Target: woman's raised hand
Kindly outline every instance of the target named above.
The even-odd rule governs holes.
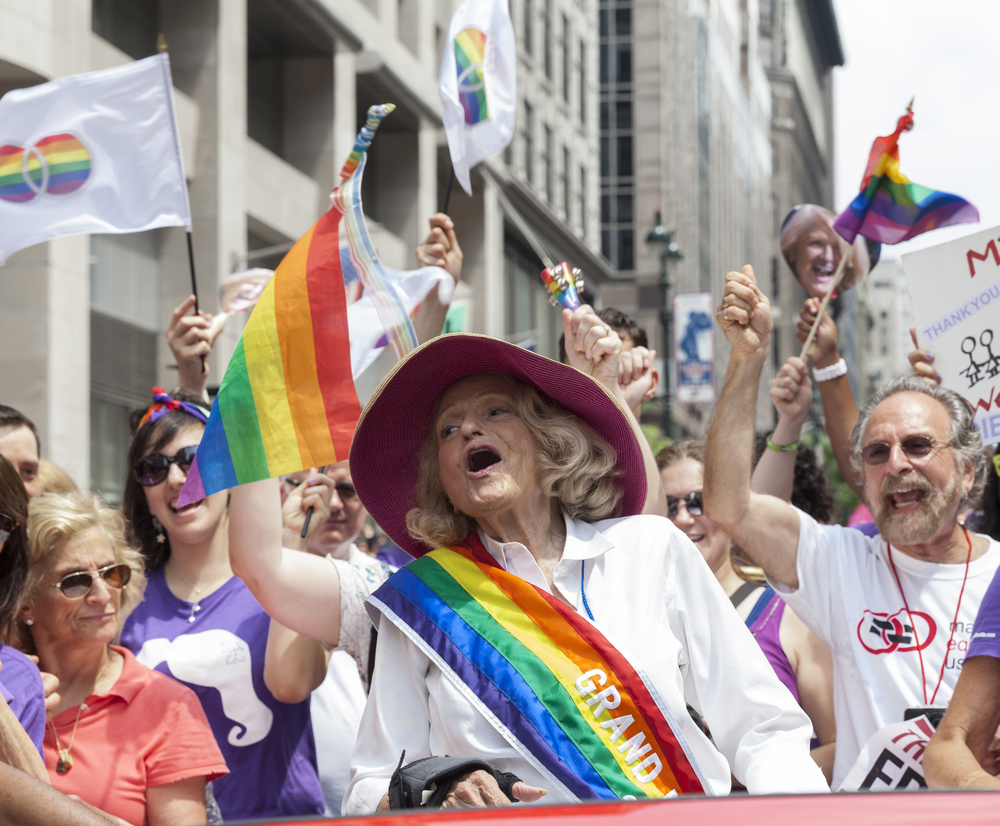
[[[310,537],[330,517],[332,496],[336,483],[330,478],[313,468],[313,473],[288,494],[282,506],[283,542],[284,547],[297,548],[300,544],[304,547]],[[305,539],[301,538],[301,533],[309,507],[314,509]]]
[[[780,416],[800,425],[808,415],[812,399],[812,389],[805,361],[792,355],[785,363],[771,382],[770,397]]]
[[[734,354],[751,355],[766,353],[772,329],[772,318],[768,299],[758,288],[753,269],[750,265],[745,265],[740,272],[730,271],[725,278],[723,301],[717,306],[716,319],[730,343]]]
[[[208,374],[208,366],[205,360],[210,353],[215,340],[223,328],[228,315],[221,313],[214,316],[203,313],[188,315],[195,305],[195,296],[191,295],[175,309],[166,332],[167,342],[177,362],[179,375],[178,383],[181,387],[203,394]]]
[[[590,305],[583,305],[574,311],[563,309],[566,354],[569,364],[600,382],[619,399],[625,397],[619,385],[619,377],[622,343],[616,331],[603,322]]]

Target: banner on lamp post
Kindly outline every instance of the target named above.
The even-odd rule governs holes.
[[[673,294],[673,359],[675,376],[673,398],[677,404],[693,404],[714,403],[716,399],[715,386],[714,320],[715,303],[712,292],[679,292]]]

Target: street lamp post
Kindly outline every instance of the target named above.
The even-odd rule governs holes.
[[[655,212],[655,224],[646,237],[646,243],[654,252],[658,252],[660,260],[660,273],[659,284],[661,291],[661,304],[660,315],[662,334],[662,348],[664,396],[663,429],[667,438],[674,438],[670,408],[671,400],[670,355],[672,346],[671,335],[672,312],[670,302],[669,261],[674,260],[683,260],[683,255],[673,240],[673,230],[663,227],[661,209]]]

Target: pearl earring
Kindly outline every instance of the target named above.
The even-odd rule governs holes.
[[[28,618],[24,621],[26,625],[30,626],[34,624],[34,620],[30,618]]]

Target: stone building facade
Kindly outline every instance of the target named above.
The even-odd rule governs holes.
[[[831,0],[601,0],[602,249],[617,269],[617,280],[602,290],[602,299],[636,316],[661,352],[659,258],[643,243],[659,208],[684,256],[669,272],[673,291],[712,291],[719,301],[726,271],[751,263],[762,285],[776,300],[776,331],[773,363],[779,366],[794,348],[794,319],[804,297],[780,257],[777,235],[781,218],[793,204],[809,201],[832,206],[832,67],[843,62]],[[673,405],[675,430],[695,436],[705,432],[709,405]],[[770,374],[764,378],[757,413],[762,428],[774,417],[766,398]],[[721,385],[728,348],[716,331],[716,382]],[[651,420],[660,420],[661,412],[653,410]]]
[[[0,3],[0,93],[69,75],[120,65],[154,53],[160,32],[169,46],[181,142],[192,205],[194,249],[201,306],[214,312],[220,279],[247,266],[275,267],[290,246],[322,212],[369,104],[391,101],[399,108],[384,123],[373,146],[363,192],[374,241],[386,266],[413,269],[413,250],[427,232],[427,218],[441,207],[450,162],[441,124],[437,82],[450,16],[458,0],[36,0]],[[0,402],[24,411],[39,427],[44,455],[69,471],[77,483],[116,501],[124,484],[128,411],[149,403],[151,385],[176,385],[176,371],[163,335],[173,309],[191,292],[184,229],[170,228],[142,234],[62,238],[16,253],[0,271]],[[517,135],[508,153],[486,162],[493,175],[474,174],[472,199],[456,188],[450,206],[466,259],[448,326],[530,342],[541,352],[555,356],[558,314],[548,308],[538,274],[542,265],[504,212],[498,190],[525,215],[553,259],[581,265],[597,288],[612,270],[599,253],[597,135],[597,0],[515,0],[512,10],[519,51],[519,119]],[[210,385],[218,383],[239,336],[243,319],[233,318],[210,358]],[[390,365],[382,360],[359,381],[359,393],[364,400]]]

